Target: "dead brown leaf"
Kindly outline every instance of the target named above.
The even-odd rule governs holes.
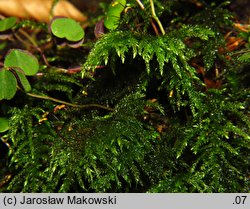
[[[5,16],[14,16],[23,19],[33,19],[37,21],[43,22],[47,22],[47,24],[50,20],[50,12],[52,7],[53,1],[54,0],[0,0],[0,14],[4,15]],[[87,16],[82,13],[75,7],[69,2],[65,0],[59,0],[59,1],[55,6],[53,12],[53,16],[63,16],[71,18],[81,22],[86,22],[87,20]]]

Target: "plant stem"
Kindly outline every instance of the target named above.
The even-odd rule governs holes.
[[[151,18],[150,22],[157,36],[159,36],[159,32],[157,28],[157,27],[152,19]]]
[[[35,98],[47,100],[53,101],[57,103],[64,104],[72,107],[79,108],[89,108],[94,107],[103,109],[111,111],[114,111],[114,109],[109,107],[103,106],[105,105],[95,104],[87,104],[83,105],[75,104],[64,101],[54,98],[48,96],[44,96],[30,93],[26,92],[27,95]]]
[[[162,34],[165,35],[165,31],[160,21],[155,12],[155,9],[153,0],[150,0],[150,4],[153,18],[154,18],[158,25],[160,29]]]
[[[19,29],[19,32],[29,40],[29,42],[28,42],[24,40],[16,33],[14,34],[17,39],[21,42],[28,47],[29,46],[34,47],[41,55],[41,56],[43,59],[45,63],[48,67],[51,67],[48,61],[47,60],[47,59],[42,51],[39,47],[35,40],[25,31],[21,29]]]
[[[145,8],[141,1],[140,0],[136,0],[139,5],[140,6],[143,11]]]
[[[16,33],[14,33],[14,35],[16,38],[18,40],[26,46],[26,47],[33,46],[30,42],[24,40]]]
[[[25,30],[21,29],[19,29],[19,32],[29,40],[33,45],[34,46],[37,48],[38,48],[38,44],[36,42]]]

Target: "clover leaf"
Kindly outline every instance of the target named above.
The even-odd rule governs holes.
[[[24,71],[25,75],[33,75],[37,73],[39,69],[39,65],[38,61],[35,56],[26,51],[18,49],[13,49],[9,51],[5,59],[4,64],[5,67],[11,67],[11,68],[15,67],[19,68]]]
[[[31,86],[28,80],[22,70],[18,68],[14,68],[11,70],[13,70],[16,77],[18,81],[18,83],[22,85],[23,89],[27,92],[29,92],[31,90]]]
[[[75,21],[75,20],[68,18],[60,17],[62,18],[54,18],[51,23],[51,31],[53,35],[59,38],[64,38],[68,40],[69,41],[75,42],[79,41],[83,39],[85,34],[84,31],[80,25],[80,24]]]
[[[121,12],[123,11],[126,4],[126,0],[116,0],[112,2],[109,7],[106,18],[105,17],[104,23],[105,27],[111,30],[113,30],[117,28],[119,23],[120,17]]]
[[[0,20],[0,32],[2,32],[10,29],[16,24],[17,18],[13,17],[8,17],[10,18],[6,18],[2,20]]]
[[[0,117],[0,133],[3,132],[7,131],[9,128],[9,120],[6,118]]]
[[[14,75],[8,69],[2,68],[0,72],[0,100],[4,99],[8,99],[8,100],[13,98],[16,92],[17,88],[17,81]]]

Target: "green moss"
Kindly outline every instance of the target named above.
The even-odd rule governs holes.
[[[163,21],[164,17],[179,11],[175,4],[184,2],[175,0],[164,9],[165,1],[155,1],[156,9],[167,31],[165,35],[152,35],[150,5],[145,2],[145,10],[139,11],[138,16],[133,25],[119,24],[117,29],[104,35],[94,44],[82,66],[82,79],[77,75],[62,74],[52,68],[42,70],[43,76],[31,82],[33,91],[63,99],[73,103],[81,104],[96,103],[110,106],[110,110],[93,108],[75,108],[68,106],[61,109],[52,101],[38,101],[32,98],[12,104],[11,110],[7,113],[10,117],[10,129],[5,137],[11,145],[9,160],[9,172],[13,175],[11,180],[1,191],[16,192],[247,192],[249,185],[249,91],[248,86],[242,84],[241,62],[234,62],[239,58],[232,56],[231,60],[226,60],[226,54],[218,53],[218,48],[224,45],[223,36],[217,33],[223,25],[231,26],[227,23],[229,13],[222,14],[222,8],[207,8],[205,12],[214,13],[208,28],[203,24],[204,11],[196,13],[193,18],[187,18],[190,14],[185,11],[182,21],[175,19],[176,25],[171,22]],[[204,79],[209,79],[208,75],[212,74],[214,66],[219,66],[219,76],[215,78],[222,83],[218,86],[206,86]],[[121,13],[121,23],[130,23],[139,7],[135,4],[131,4],[131,12]],[[197,61],[206,68],[204,75],[199,75],[191,62]]]

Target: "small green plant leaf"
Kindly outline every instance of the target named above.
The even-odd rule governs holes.
[[[24,73],[19,70],[21,69],[15,68],[16,69],[12,69],[14,70],[17,77],[18,77],[18,82],[19,80],[23,88],[26,92],[29,92],[31,90],[31,86],[29,82]]]
[[[2,69],[0,72],[0,100],[4,99],[8,99],[8,100],[13,98],[16,92],[17,88],[17,81],[14,75],[10,71],[6,69]]]
[[[84,32],[84,31],[80,25],[80,24],[75,21],[75,20],[68,18],[56,18],[52,20],[51,27],[52,34],[59,38],[64,38],[68,40],[68,41],[72,41],[74,42],[79,41],[84,38],[85,33]]]
[[[4,66],[7,67],[15,67],[19,68],[24,71],[25,75],[33,75],[37,73],[39,69],[39,65],[38,61],[35,56],[26,51],[18,49],[11,49],[7,55],[4,62]]]
[[[3,132],[7,131],[9,128],[8,119],[6,118],[0,118],[0,133]]]
[[[124,10],[126,4],[126,0],[116,0],[112,2],[109,7],[106,18],[104,21],[104,23],[105,27],[111,30],[113,30],[117,28],[119,23],[120,17],[121,12]]]
[[[14,17],[8,17],[10,18],[6,18],[2,20],[0,20],[0,32],[1,32],[11,29],[16,23],[17,19]]]
[[[0,133],[3,132],[7,131],[9,128],[9,120],[6,118],[0,117]]]

